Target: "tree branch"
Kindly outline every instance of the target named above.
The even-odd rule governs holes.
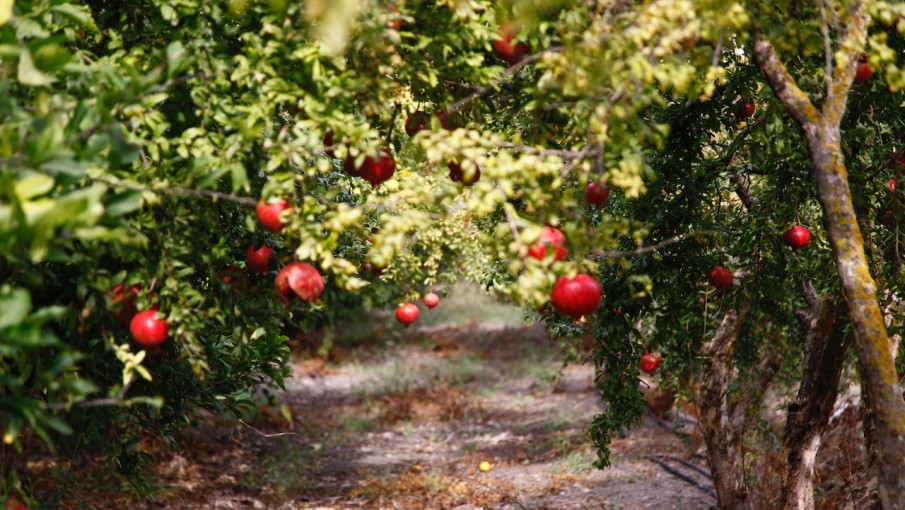
[[[783,63],[779,58],[772,44],[768,40],[757,38],[753,44],[753,51],[756,62],[762,73],[767,79],[772,89],[784,106],[791,114],[803,129],[814,129],[815,120],[819,119],[820,113],[807,96],[799,87]]]
[[[219,199],[253,206],[257,204],[257,200],[253,198],[249,197],[238,196],[226,193],[210,190],[190,189],[186,188],[174,187],[156,188],[140,185],[136,185],[120,182],[116,182],[98,178],[89,177],[88,180],[92,182],[103,184],[116,188],[140,192],[151,192],[160,195],[187,196],[203,197],[215,200]]]
[[[595,250],[592,255],[602,258],[612,258],[637,256],[658,250],[664,247],[684,240],[689,238],[703,236],[714,236],[723,235],[723,232],[714,230],[702,230],[678,235],[668,239],[659,242],[649,246],[640,246],[636,249],[623,251],[616,250],[604,251]]]

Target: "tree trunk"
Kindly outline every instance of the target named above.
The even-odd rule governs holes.
[[[748,494],[743,468],[743,455],[744,419],[740,420],[729,394],[729,385],[732,379],[734,345],[749,307],[746,303],[739,313],[733,310],[726,315],[713,337],[701,350],[703,375],[700,391],[700,422],[707,448],[713,482],[719,499],[719,508],[729,510],[746,510],[755,508]]]
[[[838,317],[842,310],[836,309],[831,299],[818,297],[809,281],[803,284],[810,308],[802,316],[805,326],[805,358],[797,400],[790,405],[783,442],[781,456],[786,462],[783,473],[782,506],[783,510],[809,510],[814,508],[814,476],[817,451],[820,447],[822,435],[829,421],[838,392],[838,387],[845,358],[844,329]]]
[[[824,224],[831,246],[848,312],[862,375],[874,404],[873,412],[877,435],[880,499],[885,509],[905,509],[905,407],[896,375],[891,346],[877,297],[876,285],[870,273],[861,231],[856,220],[841,143],[840,126],[856,65],[837,66],[832,72],[821,109],[817,109],[791,76],[768,40],[755,39],[753,51],[759,67],[775,93],[803,131],[813,168],[813,178],[824,215]],[[854,1],[839,44],[850,64],[854,62],[866,38],[866,28],[870,20],[864,1]]]

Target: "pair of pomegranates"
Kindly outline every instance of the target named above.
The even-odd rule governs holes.
[[[405,303],[396,308],[395,315],[396,319],[406,327],[406,328],[416,321],[420,314],[418,307],[412,303]],[[439,304],[440,300],[439,296],[433,292],[429,292],[423,297],[423,302],[430,312]]]

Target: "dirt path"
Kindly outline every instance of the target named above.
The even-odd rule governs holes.
[[[592,383],[593,370],[586,366],[570,366],[554,381],[562,361],[540,327],[485,325],[478,327],[430,327],[410,330],[390,348],[354,350],[343,362],[329,366],[297,362],[285,394],[277,396],[292,418],[290,423],[276,407],[264,411],[250,424],[206,426],[192,435],[185,451],[158,459],[159,500],[147,508],[424,509],[705,509],[715,502],[704,492],[670,474],[647,458],[651,455],[681,455],[685,448],[672,433],[650,420],[613,443],[613,469],[601,472],[590,467],[595,455],[581,430],[601,408]],[[478,470],[482,460],[493,464],[488,472]]]

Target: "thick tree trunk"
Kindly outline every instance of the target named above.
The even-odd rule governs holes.
[[[818,109],[798,86],[767,39],[755,39],[753,51],[759,67],[775,93],[803,131],[813,168],[813,177],[824,216],[824,224],[832,249],[850,321],[862,375],[874,403],[873,412],[877,435],[880,499],[885,510],[905,509],[905,405],[897,379],[890,341],[878,302],[876,285],[870,273],[861,231],[856,220],[841,143],[840,125],[853,79],[859,47],[865,41],[869,18],[867,0],[857,0],[852,3],[839,44],[850,64],[832,69],[822,107]]]
[[[814,508],[814,480],[816,456],[821,443],[821,437],[829,421],[838,392],[838,387],[845,356],[844,331],[838,316],[842,310],[835,309],[831,298],[820,299],[810,283],[806,282],[804,286],[809,305],[808,311],[802,314],[805,325],[805,358],[797,400],[790,405],[782,447],[781,458],[786,460],[783,473],[782,508],[786,510],[810,510]]]
[[[738,312],[733,310],[725,316],[713,337],[701,350],[703,375],[700,391],[700,422],[708,452],[708,458],[714,484],[719,500],[719,508],[729,510],[746,510],[755,508],[749,496],[744,476],[743,459],[744,416],[740,416],[730,396],[729,386],[732,379],[734,345],[749,308],[747,304]]]

